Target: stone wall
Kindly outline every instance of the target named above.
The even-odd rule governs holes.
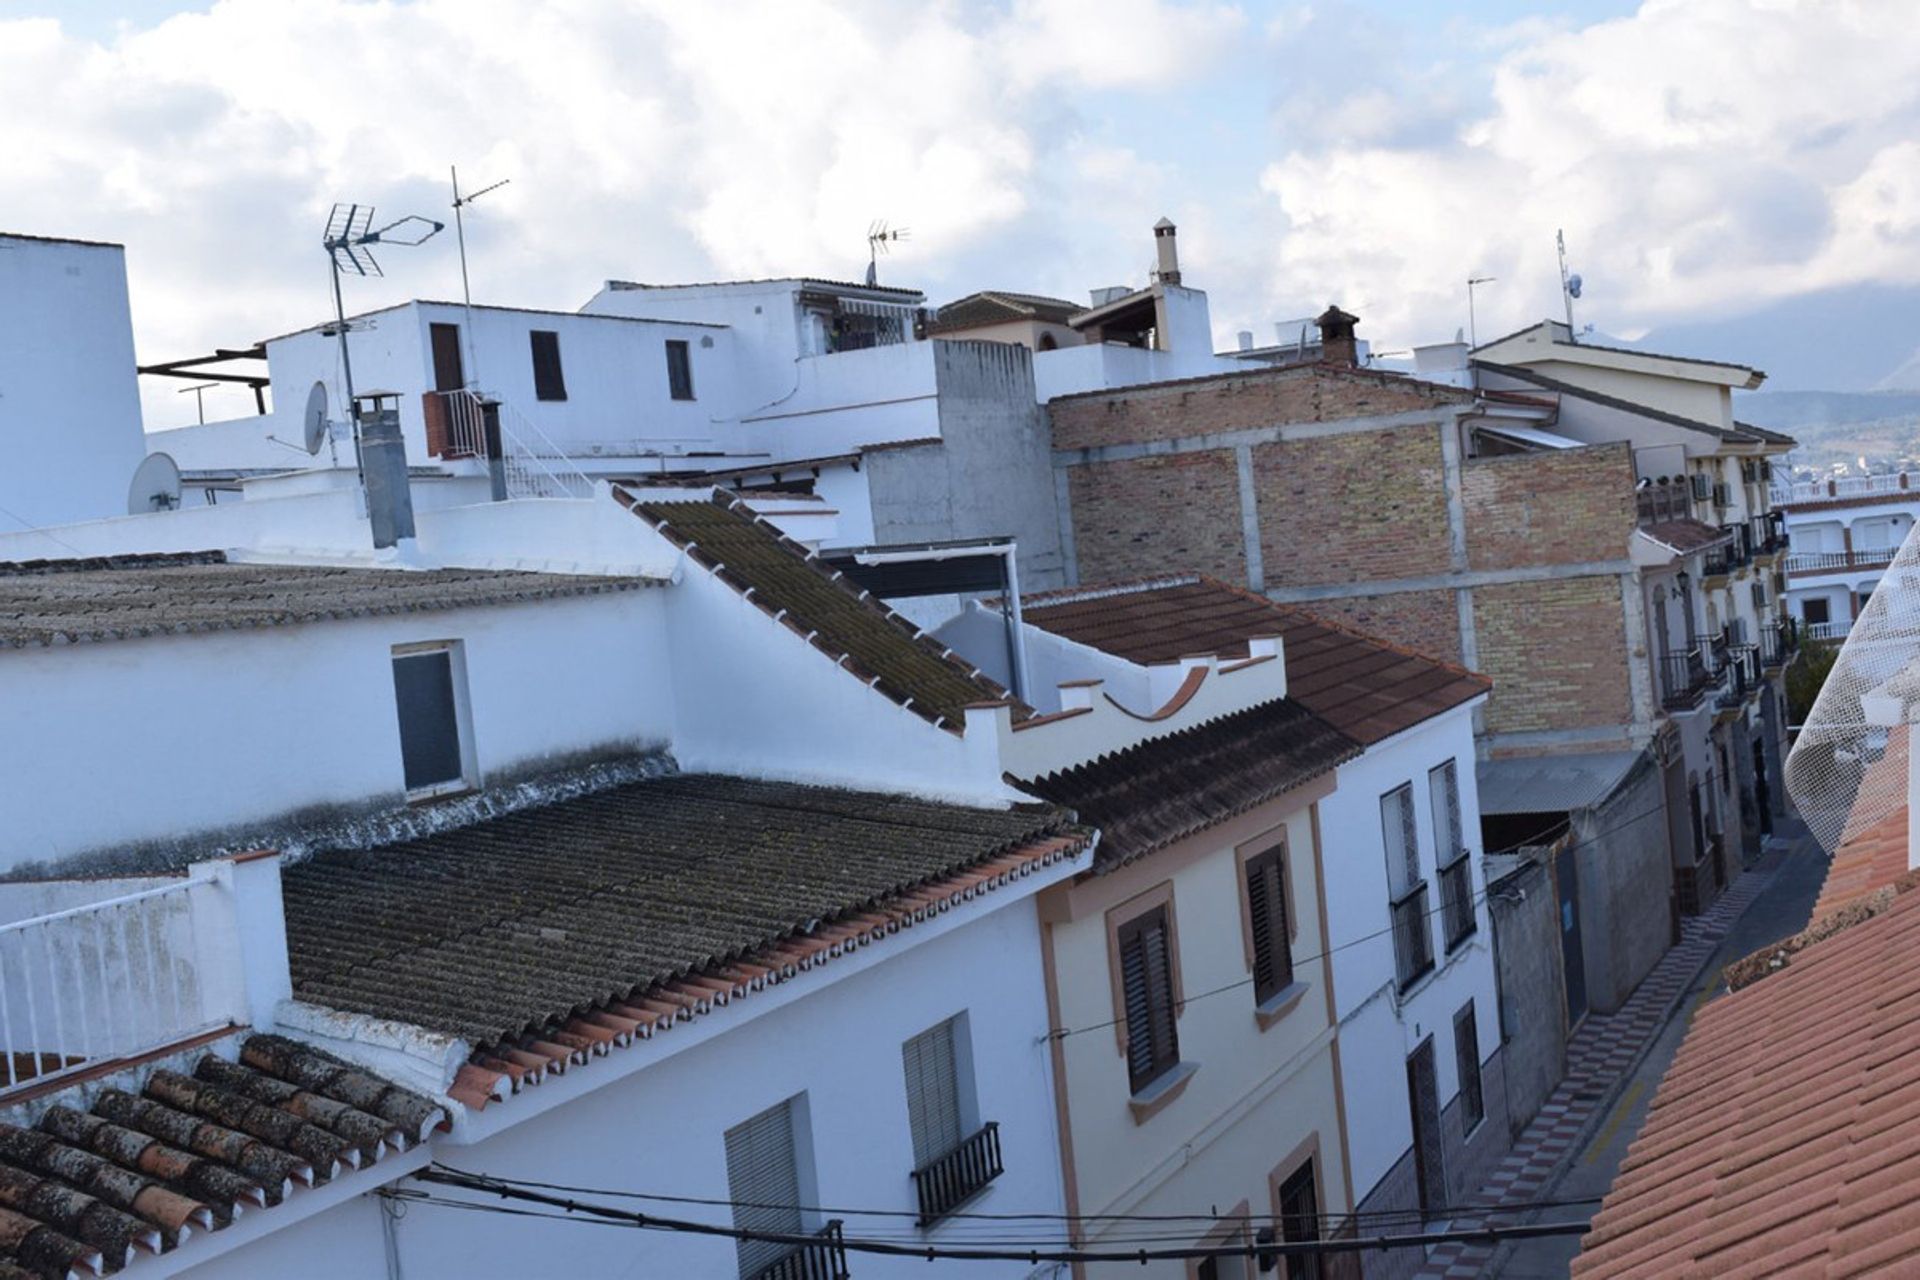
[[[1501,1020],[1503,1081],[1510,1137],[1517,1135],[1535,1115],[1565,1074],[1567,1035],[1564,974],[1557,900],[1550,866],[1532,862],[1490,887],[1488,897],[1502,997]]]

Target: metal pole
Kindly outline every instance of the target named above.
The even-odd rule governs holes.
[[[453,210],[455,214],[462,283],[467,352],[467,364],[465,384],[469,389],[477,389],[477,361],[475,353],[469,279],[464,239],[464,228],[462,211],[464,203],[459,190],[457,178],[457,167],[450,165],[453,196]]]
[[[337,259],[333,245],[328,245],[334,298],[336,306],[337,334],[340,349],[347,410],[352,428],[355,450],[356,472],[364,481],[364,470],[361,457],[359,424],[355,407],[349,348]]]
[[[1564,243],[1564,233],[1562,229],[1556,233],[1557,248],[1565,314],[1570,340],[1575,340],[1571,293],[1568,287],[1568,275],[1566,265]]]
[[[1016,696],[1031,703],[1031,696],[1016,557],[1017,542],[1009,542],[1003,551],[1007,597],[1010,602],[1012,665]]]

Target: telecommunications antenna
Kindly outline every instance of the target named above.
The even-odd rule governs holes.
[[[909,228],[889,228],[884,220],[877,220],[870,224],[867,240],[869,247],[869,264],[865,282],[868,287],[877,287],[877,257],[888,252],[888,244],[902,242],[910,237]]]
[[[356,449],[358,455],[358,426],[354,411],[354,393],[341,286],[342,269],[363,277],[384,275],[370,250],[374,244],[419,245],[443,229],[443,223],[411,214],[381,227],[373,228],[373,206],[353,203],[335,203],[323,232],[323,246],[329,254],[346,404],[350,421],[354,421]]]
[[[304,444],[309,455],[317,455],[322,444],[330,439],[326,416],[328,401],[325,383],[317,379],[309,392],[303,416]]]
[[[182,488],[180,471],[172,457],[164,452],[156,452],[147,456],[137,468],[130,483],[127,508],[130,516],[177,509],[180,505]]]

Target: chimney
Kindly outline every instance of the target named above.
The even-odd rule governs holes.
[[[1179,286],[1181,278],[1177,255],[1176,236],[1176,227],[1168,218],[1162,217],[1154,226],[1157,260],[1156,278],[1163,284]]]
[[[1330,307],[1315,319],[1320,332],[1323,362],[1351,367],[1357,365],[1357,348],[1355,334],[1358,317],[1342,310],[1337,306]]]
[[[1254,336],[1252,330],[1242,330],[1238,331],[1238,349],[1243,352],[1252,350]]]
[[[375,549],[395,547],[402,540],[412,541],[416,534],[405,445],[400,425],[397,392],[371,391],[355,396],[354,410],[359,426],[360,461]]]

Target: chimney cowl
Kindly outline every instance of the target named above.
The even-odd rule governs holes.
[[[1322,360],[1330,364],[1353,366],[1358,363],[1355,331],[1359,318],[1331,304],[1315,321],[1320,331]]]
[[[1163,284],[1178,285],[1182,279],[1178,261],[1175,224],[1164,216],[1154,224],[1153,230],[1155,239],[1157,260],[1156,277]]]

